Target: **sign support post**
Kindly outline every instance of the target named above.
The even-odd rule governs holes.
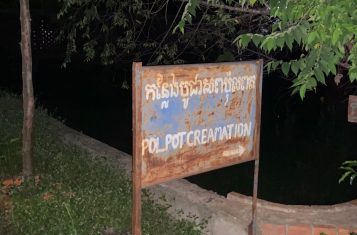
[[[132,160],[133,165],[132,178],[133,182],[132,209],[132,235],[141,235],[141,216],[142,212],[141,203],[141,187],[142,189],[141,181],[142,169],[140,156],[141,156],[136,145],[141,143],[141,139],[140,130],[137,124],[140,122],[140,110],[141,110],[139,105],[137,105],[137,100],[141,94],[137,87],[139,79],[140,81],[141,75],[142,63],[133,63],[132,70],[132,88],[133,112],[132,110],[133,116],[133,162]]]
[[[260,138],[258,138],[256,142],[255,149],[255,155],[257,156],[254,162],[254,170],[253,191],[252,212],[251,234],[252,235],[256,235],[257,233],[257,226],[258,228],[257,221],[257,196],[258,192],[259,164],[259,159],[260,153],[259,155]],[[256,122],[258,126],[257,130],[260,130],[261,108],[257,109],[257,118]],[[263,69],[263,61],[259,60],[260,71],[259,72],[259,76],[262,77]],[[258,91],[261,92],[261,91],[262,90]],[[261,90],[261,85],[260,88]]]
[[[259,167],[259,159],[255,160],[254,174],[253,191],[252,212],[252,225],[251,232],[252,235],[256,235],[257,229],[257,199],[258,185]]]

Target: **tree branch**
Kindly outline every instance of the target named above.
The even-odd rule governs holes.
[[[349,69],[350,67],[350,65],[346,62],[341,62],[337,65],[345,69]]]
[[[199,4],[204,6],[218,8],[226,10],[231,11],[242,13],[247,13],[257,15],[269,15],[269,9],[267,8],[253,9],[240,7],[236,7],[219,4],[210,3],[205,1],[200,1]]]

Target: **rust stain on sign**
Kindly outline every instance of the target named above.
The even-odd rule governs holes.
[[[133,87],[135,108],[134,113],[134,137],[136,141],[135,149],[137,160],[141,161],[142,186],[144,187],[170,180],[184,177],[219,168],[259,158],[259,144],[262,74],[262,60],[256,61],[226,63],[187,65],[157,66],[138,66],[140,71],[135,71],[136,76],[133,80]]]
[[[350,95],[349,97],[348,110],[348,122],[350,122],[357,123],[357,96]]]

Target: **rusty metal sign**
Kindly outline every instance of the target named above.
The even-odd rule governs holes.
[[[263,65],[262,60],[245,62],[187,65],[153,66],[144,66],[140,63],[133,63],[133,188],[132,235],[141,235],[141,188],[167,181],[192,175],[251,160],[255,160],[252,210],[252,222],[249,228],[249,234],[256,234],[257,214],[256,210],[257,200],[259,161],[260,117],[261,111],[262,69]]]
[[[357,96],[350,95],[349,97],[348,108],[348,122],[350,122],[357,123]]]
[[[145,187],[170,180],[184,177],[259,158],[259,144],[261,101],[262,73],[262,61],[256,61],[210,64],[157,66],[142,66],[138,64],[134,65],[133,90],[134,108],[134,129],[135,153],[136,161],[141,161],[141,186]]]

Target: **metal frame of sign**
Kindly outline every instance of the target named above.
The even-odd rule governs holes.
[[[159,66],[142,66],[141,62],[133,63],[132,81],[133,119],[133,192],[132,235],[141,235],[141,190],[146,187],[167,181],[180,178],[248,161],[255,160],[253,191],[252,214],[252,223],[249,228],[250,234],[256,234],[256,225],[257,215],[256,211],[258,184],[261,101],[263,60],[252,61],[206,64]],[[173,92],[175,85],[178,92]],[[209,120],[209,116],[214,116],[215,118]],[[171,86],[171,96],[168,92]],[[207,85],[203,88],[203,82]]]

